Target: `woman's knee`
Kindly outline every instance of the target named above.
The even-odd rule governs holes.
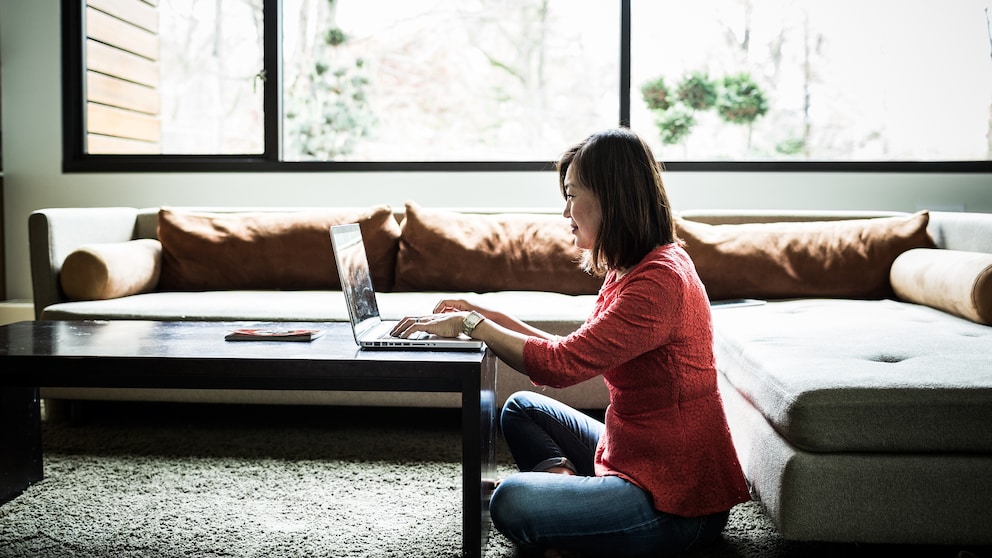
[[[541,394],[529,391],[523,390],[512,394],[507,398],[502,407],[501,416],[514,415],[522,417],[527,415],[530,410],[537,409],[548,409],[556,405],[562,405],[553,399]]]
[[[501,427],[507,420],[512,420],[515,418],[526,418],[526,409],[532,407],[530,396],[532,392],[519,391],[510,395],[506,400],[503,405],[500,416]]]
[[[519,544],[528,542],[526,532],[531,523],[530,516],[533,512],[536,501],[540,501],[541,495],[535,493],[533,488],[528,482],[522,482],[522,475],[511,475],[499,483],[492,495],[490,501],[490,514],[494,526],[512,540]]]
[[[503,405],[502,411],[505,413],[508,412],[519,412],[526,408],[532,407],[532,400],[533,392],[523,391],[518,391],[508,396]]]

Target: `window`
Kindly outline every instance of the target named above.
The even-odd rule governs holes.
[[[949,4],[928,0],[818,0],[798,3],[780,0],[463,0],[63,0],[64,166],[66,171],[217,170],[546,170],[566,145],[597,129],[626,124],[644,136],[671,170],[992,170],[992,62],[988,0],[962,0]]]
[[[85,36],[83,63],[85,86],[85,152],[89,154],[262,154],[263,146],[262,92],[256,77],[262,67],[262,21],[260,7],[246,2],[206,2],[194,0],[159,0],[157,5],[139,0],[89,0],[84,10]]]
[[[840,0],[797,2],[786,0],[709,0],[689,3],[672,0],[632,0],[631,123],[652,140],[657,155],[665,161],[832,161],[836,162],[989,160],[992,153],[992,69],[987,0],[964,0],[948,3],[925,0]]]

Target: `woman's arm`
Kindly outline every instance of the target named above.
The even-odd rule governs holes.
[[[475,311],[481,314],[488,320],[508,330],[530,336],[546,339],[554,339],[555,335],[533,327],[515,318],[504,313],[482,307],[461,299],[447,299],[439,302],[434,309],[435,314],[454,312],[466,312]]]
[[[472,332],[472,338],[484,341],[489,348],[501,359],[517,371],[527,374],[523,356],[524,348],[528,335],[506,328],[488,318],[478,324]]]
[[[528,329],[544,335],[551,335],[530,327],[501,313],[491,312],[487,314],[473,306],[469,306],[487,318],[477,324],[472,333],[472,338],[483,341],[498,357],[518,371],[526,374],[523,356],[524,345],[529,336]],[[458,337],[462,332],[463,322],[472,310],[457,310],[451,305],[444,305],[442,312],[427,316],[403,318],[391,331],[391,335],[406,338],[418,332],[424,332],[445,337]],[[503,320],[519,329],[511,329],[500,324],[496,319]]]

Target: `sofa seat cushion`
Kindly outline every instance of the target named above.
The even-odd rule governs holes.
[[[992,452],[992,429],[987,428],[992,411],[992,327],[977,324],[928,307],[891,300],[806,299],[772,302],[762,306],[714,308],[715,349],[718,368],[732,386],[747,399],[788,442],[801,449],[816,452]]]
[[[172,292],[149,293],[107,300],[58,303],[45,308],[41,318],[45,320],[73,320],[106,319],[217,321],[348,321],[348,316],[342,292],[329,290],[307,291],[289,291],[247,290],[243,291]],[[553,333],[566,334],[577,328],[592,311],[596,295],[568,295],[557,293],[500,291],[488,293],[418,292],[394,293],[376,293],[379,307],[383,319],[398,319],[405,316],[429,313],[441,298],[466,298],[486,307],[500,308],[534,325]]]

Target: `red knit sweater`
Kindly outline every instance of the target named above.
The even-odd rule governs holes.
[[[605,430],[596,452],[596,472],[599,476],[616,475],[633,482],[651,494],[656,509],[688,518],[723,511],[749,499],[749,492],[731,439],[717,383],[713,352],[711,314],[706,292],[687,253],[675,243],[654,250],[618,281],[614,272],[608,272],[591,316],[575,333],[552,341],[530,337],[524,347],[524,363],[533,383],[563,388],[603,374],[611,402],[605,415]]]

